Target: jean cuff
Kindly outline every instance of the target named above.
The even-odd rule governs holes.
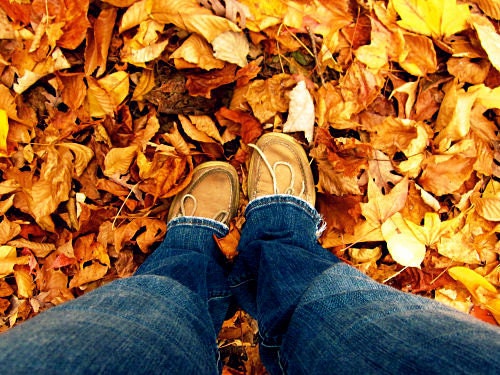
[[[245,211],[245,215],[248,219],[253,213],[258,211],[258,210],[268,206],[279,205],[288,205],[297,207],[313,221],[316,225],[316,237],[318,238],[325,229],[326,227],[326,223],[316,209],[308,202],[296,196],[285,194],[275,194],[271,195],[267,195],[259,197],[251,201],[247,206]]]
[[[224,237],[229,233],[229,229],[227,225],[219,221],[213,219],[201,217],[191,216],[180,216],[169,221],[167,225],[167,230],[178,227],[187,226],[191,227],[206,228],[212,230],[217,237]]]

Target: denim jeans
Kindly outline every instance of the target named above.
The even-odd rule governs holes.
[[[270,373],[330,374],[335,373],[429,373],[452,374],[497,373],[500,366],[500,330],[429,299],[404,293],[375,282],[319,246],[316,238],[320,217],[308,203],[291,196],[277,195],[255,199],[246,209],[246,222],[239,245],[239,255],[229,275],[224,260],[216,248],[213,236],[224,236],[228,229],[224,224],[207,219],[184,217],[171,220],[165,240],[132,277],[114,281],[74,300],[53,308],[0,335],[0,374],[27,374],[33,371],[45,374],[152,374],[156,373],[215,374],[220,371],[216,338],[232,297],[259,322],[262,359]]]

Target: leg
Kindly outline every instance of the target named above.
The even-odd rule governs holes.
[[[92,374],[96,373],[125,374],[181,373],[208,374],[218,373],[216,336],[227,311],[230,295],[220,257],[212,237],[225,235],[228,229],[224,223],[207,218],[190,216],[171,219],[165,240],[132,277],[115,281],[68,303],[53,308],[8,331],[0,337],[0,372],[7,374],[28,374],[34,372],[56,374]],[[203,201],[192,183],[188,188],[191,199],[197,199],[199,210],[192,210],[194,214],[203,209]],[[195,171],[193,181],[201,188],[206,188],[203,178]],[[171,218],[177,215],[178,204],[172,204]],[[229,206],[233,205],[238,195],[228,195]],[[217,173],[207,173],[206,181],[217,177]],[[234,211],[222,209],[227,220]],[[222,211],[219,204],[216,211]],[[183,201],[183,208],[188,203]]]
[[[233,292],[242,306],[258,320],[262,340],[261,353],[264,364],[271,373],[311,373],[315,374],[350,373],[495,373],[500,365],[500,330],[429,299],[404,293],[375,282],[355,269],[341,262],[318,244],[315,235],[320,219],[310,202],[290,195],[270,195],[252,200],[246,210],[247,221],[240,241],[240,254],[230,279]]]

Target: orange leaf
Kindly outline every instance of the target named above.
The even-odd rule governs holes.
[[[190,95],[195,96],[201,96],[210,99],[212,90],[235,81],[236,65],[230,64],[226,64],[225,68],[214,70],[209,72],[197,74],[187,74],[186,88],[188,89]]]
[[[256,141],[260,136],[263,132],[262,126],[258,120],[250,114],[242,111],[236,110],[231,110],[223,107],[215,114],[219,118],[223,118],[228,119],[240,125],[239,134],[242,138],[243,142],[247,144]]]
[[[103,265],[97,262],[92,262],[92,264],[80,270],[74,275],[69,284],[69,288],[79,287],[87,283],[101,279],[105,276],[108,270],[108,266]]]

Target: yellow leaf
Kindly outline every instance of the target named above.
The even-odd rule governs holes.
[[[108,94],[104,89],[100,87],[97,80],[92,77],[86,77],[87,83],[88,85],[87,96],[89,107],[89,114],[93,117],[104,117],[107,115],[113,116],[115,107],[111,98]]]
[[[123,48],[122,53],[121,60],[140,67],[146,67],[145,63],[153,60],[159,57],[164,51],[168,44],[168,39],[158,43],[153,43],[145,46],[141,48],[134,48],[133,46],[127,45]]]
[[[452,260],[469,264],[479,264],[481,261],[478,253],[470,241],[469,227],[467,225],[460,231],[452,235],[441,237],[437,245],[438,253]]]
[[[74,156],[74,163],[75,173],[77,176],[81,176],[87,166],[94,155],[94,152],[88,147],[80,144],[74,143],[61,143],[57,146],[67,148],[73,152]]]
[[[74,276],[70,282],[69,285],[70,288],[79,287],[87,283],[101,279],[107,274],[108,266],[101,264],[97,262],[92,262],[92,264],[78,271]]]
[[[478,34],[479,40],[482,46],[486,52],[492,65],[498,70],[500,70],[500,36],[493,25],[486,17],[478,15],[474,15],[471,17],[473,26]]]
[[[361,207],[363,215],[369,221],[381,224],[385,222],[390,217],[399,211],[404,207],[408,193],[408,178],[406,177],[393,187],[393,188],[388,194],[383,195],[379,188],[375,183],[372,178],[369,178],[368,187],[368,203],[361,203]]]
[[[474,206],[478,214],[487,220],[494,221],[500,221],[500,192],[495,196],[485,197],[481,197],[479,193],[473,193],[471,197],[471,202]]]
[[[25,256],[17,257],[16,247],[10,246],[5,245],[0,247],[0,279],[14,272],[14,266],[18,264],[23,265],[29,263],[29,256]]]
[[[104,171],[103,171],[106,176],[112,176],[116,174],[121,175],[126,174],[138,151],[138,146],[136,145],[126,147],[122,148],[112,148],[107,154],[104,161],[105,167]]]
[[[160,23],[167,24],[171,23],[181,28],[190,32],[196,33],[204,37],[210,43],[219,35],[227,31],[233,31],[237,32],[241,31],[237,25],[225,18],[213,15],[209,10],[201,6],[197,0],[165,0],[161,1],[151,0],[146,0],[146,13],[153,19]]]
[[[401,67],[411,74],[417,76],[426,76],[431,73],[434,73],[437,69],[437,59],[435,50],[432,41],[427,37],[419,35],[406,34],[404,35],[405,45],[405,53],[400,55],[399,60]]]
[[[398,23],[401,27],[419,34],[430,36],[434,38],[439,38],[449,36],[464,30],[468,27],[467,22],[470,13],[468,4],[456,4],[456,0],[392,0],[392,5],[402,19]]]
[[[242,32],[226,31],[214,38],[212,44],[214,51],[214,56],[219,59],[225,61],[235,64],[241,67],[245,67],[247,64],[247,57],[250,48],[246,36]]]
[[[119,33],[121,33],[136,26],[141,24],[143,22],[147,21],[149,17],[146,8],[146,0],[140,0],[142,1],[137,1],[127,8],[126,12],[123,15],[119,27]]]
[[[170,58],[174,59],[177,68],[191,68],[191,63],[198,67],[205,70],[220,69],[224,67],[224,63],[214,57],[212,49],[208,43],[202,37],[197,34],[192,34],[189,38],[184,41],[182,45],[173,52],[170,56]],[[190,64],[180,64],[179,60],[183,60]]]
[[[381,230],[389,252],[394,260],[398,263],[406,267],[420,267],[426,253],[426,247],[414,234],[408,226],[407,223],[400,213],[396,213],[384,222],[381,226]]]
[[[115,110],[128,94],[129,90],[129,74],[123,71],[118,71],[120,72],[113,73],[98,80],[91,77],[86,77],[88,85],[87,98],[88,98],[90,115],[94,117],[103,117],[107,115],[113,116]]]
[[[32,298],[35,285],[33,279],[29,272],[23,269],[18,270],[14,269],[14,275],[18,289],[17,296],[21,298]]]
[[[132,96],[132,100],[140,101],[144,100],[144,96],[152,90],[155,86],[155,75],[153,69],[144,69],[135,88]]]
[[[196,141],[201,142],[210,143],[214,143],[215,141],[206,134],[195,127],[187,117],[183,115],[179,115],[179,119],[181,123],[183,129],[190,138]]]
[[[439,144],[439,149],[442,153],[448,150],[452,142],[457,141],[463,138],[469,133],[470,127],[470,119],[472,107],[480,91],[476,86],[472,86],[466,91],[463,89],[458,89],[454,92],[451,91],[457,88],[452,86],[445,96],[452,96],[452,100],[450,103],[447,98],[443,103],[446,103],[446,105],[453,105],[453,108],[446,108],[444,104],[443,105],[443,110],[438,113],[438,124],[446,123],[446,126],[439,133],[434,142]],[[450,117],[450,112],[452,113]]]
[[[129,77],[127,72],[123,71],[119,71],[104,77],[99,80],[99,85],[105,90],[106,90],[112,100],[115,107],[117,107],[125,98],[128,94],[129,90]]]
[[[48,254],[57,249],[53,243],[42,243],[30,241],[23,238],[19,238],[21,239],[12,240],[8,242],[8,244],[17,248],[26,248],[33,252],[36,257],[41,258],[45,258]]]
[[[0,156],[8,156],[7,151],[7,137],[9,129],[8,117],[6,111],[2,109],[0,109]]]
[[[223,142],[218,129],[215,123],[209,116],[203,115],[190,115],[189,118],[196,128],[222,144]]]
[[[461,282],[478,301],[480,299],[477,293],[477,288],[482,287],[491,292],[496,293],[496,288],[489,282],[485,278],[474,271],[466,267],[458,266],[460,267],[453,267],[448,270],[448,274],[456,280]]]

